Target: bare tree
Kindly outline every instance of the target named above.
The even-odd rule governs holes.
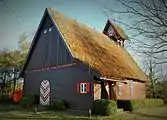
[[[155,58],[153,56],[153,52],[147,60],[146,58],[144,63],[145,69],[144,67],[145,71],[147,74],[149,78],[149,82],[147,84],[147,95],[148,97],[152,97],[155,98],[156,96],[156,83],[158,82],[159,78],[158,79],[160,68],[158,67],[160,66],[155,63]]]
[[[135,47],[132,46],[135,50],[143,54],[143,53],[148,56],[149,56],[153,53],[157,63],[159,64],[163,64],[167,63],[167,1],[165,0],[118,0],[121,10],[115,10],[111,8],[106,8],[109,14],[116,13],[129,17],[130,17],[133,22],[129,23],[117,20],[116,18],[116,22],[126,26],[126,28],[130,29],[132,31],[131,34],[130,38],[134,43],[135,41]]]

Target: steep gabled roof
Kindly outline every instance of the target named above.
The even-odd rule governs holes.
[[[146,81],[147,79],[146,75],[144,73],[139,67],[127,51],[122,47],[117,45],[114,41],[110,40],[107,36],[92,29],[83,24],[78,23],[78,22],[67,17],[57,12],[50,9],[49,12],[50,15],[54,21],[60,32],[64,38],[68,46],[75,58],[76,58],[88,65],[93,69],[97,71],[102,74],[103,77],[112,78],[123,79],[127,78],[128,79],[135,79],[143,81]]]

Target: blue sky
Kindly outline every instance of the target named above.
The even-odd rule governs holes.
[[[17,49],[17,43],[19,39],[19,36],[25,32],[27,33],[29,42],[30,41],[32,41],[33,36],[39,24],[42,17],[44,11],[46,7],[52,7],[53,9],[58,11],[68,16],[97,30],[101,32],[103,30],[105,23],[106,22],[108,18],[104,13],[105,10],[103,6],[107,6],[109,5],[116,8],[116,1],[112,0],[0,0],[0,50],[5,49],[3,48],[11,49],[9,50]],[[113,14],[112,16],[113,18],[118,17],[117,15]]]
[[[50,7],[53,9],[58,11],[71,18],[75,19],[79,22],[83,23],[92,28],[94,28],[101,33],[103,29],[108,18],[117,19],[120,21],[125,22],[130,22],[130,19],[126,16],[122,16],[118,14],[115,13],[109,14],[109,18],[106,14],[103,13],[106,11],[106,7],[111,8],[116,10],[120,10],[123,8],[118,4],[117,0],[0,0],[0,50],[5,49],[13,50],[17,49],[20,35],[21,35],[26,32],[28,36],[27,40],[31,42],[43,15],[44,11],[46,7]],[[136,55],[136,52],[132,50],[128,50],[137,62],[140,63],[141,59],[140,57]],[[126,32],[127,34],[128,30],[123,26],[121,26]]]
[[[4,49],[6,48],[10,50],[14,50],[17,49],[18,45],[19,38],[25,31],[28,36],[28,41],[30,41],[31,42],[33,38],[39,24],[41,20],[43,14],[46,7],[51,7],[51,8],[60,12],[69,17],[77,20],[77,21],[87,25],[88,26],[96,29],[97,31],[102,32],[103,29],[106,22],[108,18],[119,19],[119,21],[125,22],[125,23],[130,21],[129,17],[122,16],[118,14],[113,13],[109,15],[110,17],[106,16],[103,11],[106,11],[105,7],[111,8],[116,10],[120,10],[123,8],[118,4],[117,0],[0,0],[0,50]],[[136,54],[136,53],[130,50],[131,54],[139,64],[140,59]],[[127,33],[128,32],[125,27],[124,29]]]
[[[103,12],[107,10],[103,7],[106,7],[111,8],[115,10],[121,10],[123,9],[121,5],[116,1],[118,0],[0,0],[0,50],[7,48],[7,49],[12,50],[13,50],[17,49],[18,45],[19,37],[24,33],[28,34],[28,38],[27,40],[31,42],[43,15],[45,8],[50,7],[53,9],[58,11],[71,18],[75,19],[79,22],[83,23],[92,28],[94,28],[101,33],[103,29],[106,22],[108,18]],[[109,14],[109,18],[112,18],[121,21],[121,22],[130,24],[134,21],[132,20],[132,16],[123,16],[119,14],[115,13],[111,13],[113,14]],[[132,56],[137,62],[139,65],[143,65],[141,61],[144,59],[142,57],[137,55],[136,51],[132,50],[133,49],[128,48],[128,50]],[[123,26],[121,25],[129,37],[132,31],[130,31]],[[127,44],[132,45],[134,41],[130,43],[130,42],[126,41]]]

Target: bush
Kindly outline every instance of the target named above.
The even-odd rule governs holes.
[[[96,100],[93,102],[92,109],[92,113],[96,115],[109,116],[115,114],[116,114],[117,110],[117,105],[115,101],[104,99],[100,99],[102,100]]]
[[[51,109],[56,110],[64,110],[68,108],[68,106],[69,106],[67,101],[63,100],[56,100],[54,101],[53,101],[51,105]]]
[[[65,106],[66,109],[69,108],[69,103],[65,100],[63,100],[63,102]]]
[[[156,107],[164,105],[164,103],[162,99],[141,99],[139,100],[118,100],[117,102],[118,108],[123,108],[125,110],[134,110],[142,108],[149,108]]]
[[[163,100],[166,105],[167,103],[167,98],[164,98]]]
[[[33,104],[35,105],[39,105],[40,104],[40,100],[38,99],[40,99],[39,95],[35,95],[33,96],[34,98]]]
[[[25,108],[31,107],[34,103],[34,96],[30,95],[25,95],[27,96],[23,96],[20,102],[20,105]]]

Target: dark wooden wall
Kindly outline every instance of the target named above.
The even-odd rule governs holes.
[[[49,18],[47,18],[44,22],[39,31],[39,34],[36,40],[35,45],[32,51],[30,59],[28,63],[27,70],[31,70],[46,67],[51,66],[55,66],[60,65],[67,64],[72,62],[72,57],[63,40],[63,39],[59,33],[58,30],[53,24]]]
[[[44,19],[43,23],[36,38],[37,38],[32,49],[28,64],[27,65],[24,76],[25,80],[24,85],[24,94],[38,95],[39,97],[40,93],[40,85],[42,80],[49,80],[51,84],[51,101],[53,101],[57,99],[65,100],[70,104],[70,108],[73,109],[86,110],[90,109],[93,101],[93,77],[90,73],[89,69],[84,65],[80,62],[73,66],[55,69],[51,69],[42,71],[35,71],[37,72],[31,71],[31,70],[43,68],[51,66],[60,66],[66,64],[72,63],[74,62],[73,58],[71,54],[67,48],[63,39],[58,30],[53,24],[49,18],[48,18],[47,14]],[[88,94],[81,94],[77,92],[77,84],[82,82],[90,82],[91,84],[91,92]],[[51,29],[50,31],[48,30]]]
[[[94,87],[93,86],[93,76],[89,74],[88,68],[83,66],[85,65],[78,64],[78,65],[71,67],[57,69],[53,70],[49,70],[38,72],[34,72],[26,73],[25,75],[24,94],[38,95],[39,97],[40,88],[40,84],[42,80],[49,80],[51,84],[51,101],[53,101],[57,99],[60,100],[65,100],[69,103],[70,107],[70,109],[81,110],[87,110],[91,108],[92,103],[94,99],[93,92]],[[77,92],[77,84],[83,82],[87,82],[91,83],[90,92],[91,93],[85,94],[81,94]]]

